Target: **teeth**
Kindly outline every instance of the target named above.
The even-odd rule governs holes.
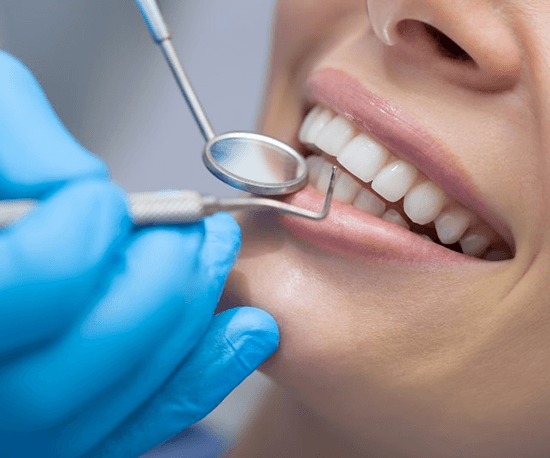
[[[382,215],[382,219],[386,220],[399,225],[407,229],[409,231],[410,227],[397,211],[393,209],[390,209]]]
[[[299,133],[298,138],[301,143],[307,143],[308,134],[314,122],[317,117],[323,110],[322,106],[316,105],[308,114],[304,120],[300,129]]]
[[[365,189],[361,189],[353,202],[353,206],[372,215],[380,217],[384,214],[386,207],[385,203],[373,193]]]
[[[468,228],[471,219],[470,212],[459,208],[454,208],[454,209],[443,211],[435,220],[435,227],[439,240],[444,244],[452,244],[457,242],[463,235]]]
[[[486,226],[481,226],[473,229],[469,229],[465,235],[459,240],[463,253],[475,256],[482,255],[492,242],[496,240],[496,234],[491,229]]]
[[[322,168],[323,168],[324,162],[320,156],[312,155],[306,158],[307,167],[308,165],[309,182],[315,185],[317,184]]]
[[[303,144],[313,145],[326,154],[334,157],[345,169],[340,169],[337,175],[334,191],[333,199],[352,205],[362,211],[399,225],[410,230],[408,222],[404,219],[404,215],[417,225],[426,225],[433,222],[440,242],[449,245],[459,242],[463,252],[468,255],[480,257],[487,252],[483,259],[498,260],[510,258],[510,253],[496,249],[494,244],[499,238],[496,233],[473,214],[456,203],[449,204],[449,198],[443,190],[424,176],[420,176],[413,165],[392,155],[387,149],[365,134],[357,132],[352,123],[342,116],[338,116],[331,110],[317,104],[306,117],[299,131],[299,139]],[[310,183],[321,193],[326,193],[332,172],[332,164],[317,155],[311,155],[306,159],[308,166]],[[393,208],[387,211],[386,202],[378,196],[390,202],[396,202],[404,197],[403,205],[401,214]],[[424,239],[434,241],[428,235],[419,235]]]
[[[398,160],[384,167],[377,175],[372,183],[372,189],[387,200],[391,202],[395,202],[402,198],[409,190],[412,186],[417,176],[417,171],[414,166],[402,160]]]
[[[489,245],[490,242],[483,235],[477,234],[469,234],[461,239],[460,243],[463,253],[473,255],[478,255],[482,254]]]
[[[340,171],[337,176],[335,184],[333,196],[335,199],[347,204],[351,204],[361,188],[361,185],[353,178],[349,174]]]
[[[369,183],[378,174],[385,164],[390,154],[388,150],[372,140],[364,134],[360,134],[347,144],[338,155],[337,160],[343,166],[351,173],[364,182]]]
[[[407,216],[415,223],[423,225],[430,223],[440,214],[446,199],[446,193],[432,182],[428,181],[415,186],[406,194],[404,202],[404,210]]]
[[[324,193],[328,190],[329,185],[332,172],[332,164],[326,163],[328,162],[323,161],[324,163],[320,171],[318,181],[317,179],[316,188],[319,192]]]
[[[349,141],[354,134],[354,128],[347,120],[339,116],[330,121],[316,138],[314,143],[319,149],[332,156],[336,156]]]
[[[317,114],[313,116],[313,118],[310,125],[307,129],[303,134],[303,143],[310,144],[315,144],[316,139],[321,133],[327,124],[331,121],[334,115],[330,109],[324,109]]]

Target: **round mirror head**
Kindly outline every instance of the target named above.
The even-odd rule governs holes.
[[[308,175],[307,167],[304,157],[286,144],[270,137],[252,133],[230,133],[217,136],[208,142],[203,153],[203,161],[208,169],[219,179],[236,188],[260,195],[280,195],[292,193],[304,187],[307,183]]]

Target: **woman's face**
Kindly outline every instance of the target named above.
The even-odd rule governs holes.
[[[263,370],[330,424],[343,431],[358,444],[392,456],[544,456],[550,448],[550,232],[548,224],[550,213],[550,2],[542,0],[280,0],[277,12],[271,70],[261,125],[263,132],[297,146],[310,160],[312,185],[285,200],[312,209],[321,209],[331,163],[341,165],[330,217],[320,222],[262,212],[242,216],[243,250],[225,294],[229,303],[262,307],[277,319],[281,332],[280,349]]]

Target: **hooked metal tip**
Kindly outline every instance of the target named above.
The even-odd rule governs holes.
[[[216,202],[211,204],[211,211],[230,211],[254,208],[269,208],[287,214],[315,220],[322,220],[328,215],[334,190],[336,175],[338,168],[337,166],[333,166],[330,180],[323,207],[322,212],[316,212],[293,205],[275,200],[264,198],[244,198],[216,200]]]
[[[338,170],[338,167],[334,165],[332,168],[331,176],[322,212],[319,215],[319,217],[315,219],[321,219],[325,218],[328,214],[330,207],[335,186],[336,174]]]

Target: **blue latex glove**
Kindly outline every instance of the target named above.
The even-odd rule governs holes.
[[[92,456],[135,457],[202,418],[276,349],[278,341],[278,329],[271,315],[253,308],[236,309],[212,316],[241,240],[238,225],[227,214],[218,214],[199,223],[179,227],[133,228],[129,221],[124,194],[108,178],[105,166],[81,147],[62,126],[30,72],[11,56],[0,52],[0,198],[38,198],[42,204],[33,214],[0,234],[0,454],[4,457],[55,457]]]

